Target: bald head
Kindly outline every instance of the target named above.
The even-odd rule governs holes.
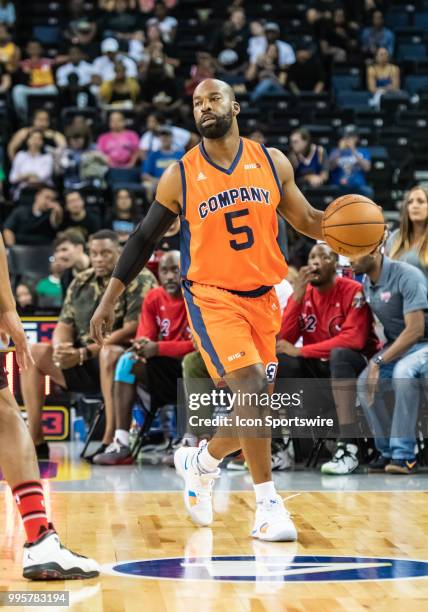
[[[206,95],[206,93],[214,92],[218,92],[225,96],[225,97],[229,97],[230,101],[235,101],[235,94],[233,88],[229,84],[224,81],[217,79],[210,79],[210,78],[202,81],[196,88],[193,95],[194,101],[196,97]]]
[[[193,109],[196,126],[199,132],[204,138],[213,139],[219,139],[225,137],[230,131],[234,127],[238,135],[236,118],[239,113],[240,108],[238,102],[236,102],[234,90],[228,83],[217,79],[206,79],[199,84],[196,88],[193,95]]]
[[[169,251],[162,256],[159,262],[158,273],[160,282],[165,291],[174,297],[178,297],[181,293],[180,280],[180,255],[179,251]]]

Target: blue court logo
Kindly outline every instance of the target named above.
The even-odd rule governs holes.
[[[428,562],[422,561],[384,558],[327,556],[276,556],[219,556],[207,558],[177,558],[151,559],[113,564],[106,570],[114,573],[148,579],[162,579],[196,581],[260,582],[326,582],[349,581],[372,581],[428,578]]]

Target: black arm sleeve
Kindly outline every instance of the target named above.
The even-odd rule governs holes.
[[[158,241],[160,240],[171,224],[177,215],[155,200],[152,204],[146,216],[138,225],[129,237],[122,252],[114,270],[112,276],[121,281],[124,285],[128,285],[138,274],[146,264],[150,258]]]

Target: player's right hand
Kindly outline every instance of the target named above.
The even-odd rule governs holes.
[[[13,340],[15,347],[17,363],[20,370],[27,370],[30,364],[34,364],[26,336],[20,318],[15,310],[11,310],[2,313],[0,316],[0,333],[3,341],[6,346],[9,344],[9,336]]]
[[[95,312],[90,321],[90,336],[98,345],[103,345],[106,336],[110,333],[113,326],[114,318],[114,306],[105,306],[100,304],[95,311]]]
[[[299,302],[304,296],[306,289],[307,285],[313,277],[313,269],[309,266],[302,266],[300,269],[296,279],[294,283],[294,299]]]

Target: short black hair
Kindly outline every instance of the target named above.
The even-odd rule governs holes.
[[[111,240],[114,244],[119,245],[119,239],[117,233],[112,230],[108,229],[101,229],[89,237],[89,241],[98,240],[105,240],[107,239]]]
[[[77,230],[69,229],[62,232],[58,233],[53,245],[55,249],[65,242],[69,242],[76,246],[79,245],[83,246],[85,249],[86,242],[81,232]]]

